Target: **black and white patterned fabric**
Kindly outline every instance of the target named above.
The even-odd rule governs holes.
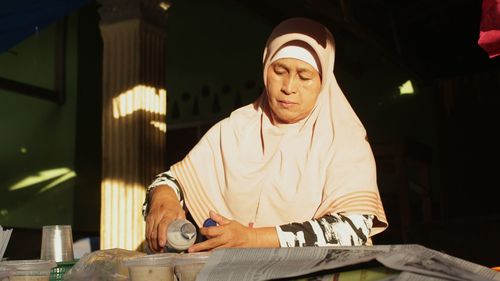
[[[173,189],[176,195],[182,206],[184,205],[184,199],[182,191],[178,182],[172,175],[170,171],[167,171],[157,175],[155,179],[152,183],[147,189],[145,201],[143,204],[142,211],[143,217],[145,218],[149,211],[148,204],[149,206],[150,194],[153,189],[161,185],[165,185]]]
[[[323,246],[358,246],[367,244],[372,226],[373,216],[353,214],[329,214],[320,218],[300,223],[293,223],[276,227],[281,247]]]

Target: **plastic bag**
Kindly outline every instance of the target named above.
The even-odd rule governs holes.
[[[116,249],[100,250],[84,255],[64,276],[63,280],[68,281],[124,281],[129,280],[128,268],[124,266],[123,261],[132,258],[145,255],[147,254],[144,253],[115,248]]]

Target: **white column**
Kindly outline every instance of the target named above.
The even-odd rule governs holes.
[[[138,0],[98,0],[102,5],[99,11],[101,18],[100,27],[103,40],[103,75],[102,158],[101,209],[101,249],[118,248],[133,250],[140,249],[145,236],[145,224],[141,214],[141,209],[145,196],[145,189],[155,174],[165,170],[164,163],[166,123],[166,105],[164,47],[165,34],[164,29],[166,17],[165,10],[158,6],[158,1]]]

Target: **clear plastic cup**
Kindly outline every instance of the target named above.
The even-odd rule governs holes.
[[[13,269],[8,267],[2,266],[0,266],[0,281],[10,281],[10,276],[12,275],[13,271]]]
[[[197,276],[206,263],[212,252],[200,252],[198,253],[191,253],[181,254],[176,257],[174,261],[174,271],[176,276],[179,281],[195,281]]]
[[[51,269],[57,266],[56,261],[38,260],[12,260],[8,261],[0,262],[0,266],[10,268],[13,270],[12,274],[10,277],[9,281],[49,281],[50,277],[50,273]]]
[[[178,254],[172,253],[160,253],[162,254],[157,254],[138,257],[134,258],[124,261],[124,265],[128,267],[130,279],[132,281],[148,281],[152,280],[159,281],[175,281],[173,269],[173,265],[174,257]]]
[[[73,245],[72,230],[71,225],[51,225],[47,226],[43,226],[42,234],[41,255],[41,260],[54,260],[57,262],[65,262],[74,260]]]

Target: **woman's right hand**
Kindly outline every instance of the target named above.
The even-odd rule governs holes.
[[[185,218],[185,213],[173,189],[165,185],[153,188],[155,189],[150,194],[151,197],[149,203],[149,212],[146,217],[146,237],[150,250],[154,252],[161,252],[166,244],[167,237],[166,237],[168,225],[176,219]]]

